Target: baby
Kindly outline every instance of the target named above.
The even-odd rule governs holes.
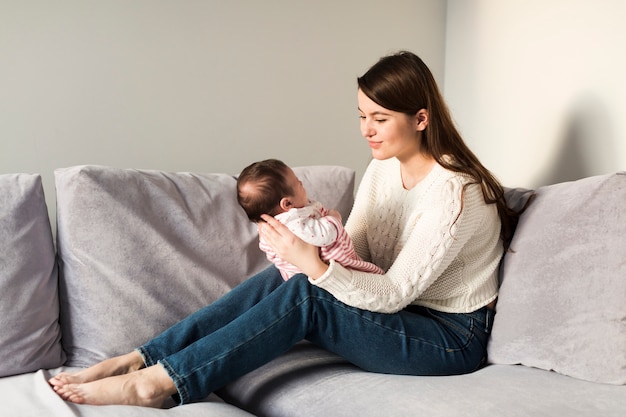
[[[306,190],[291,168],[275,158],[253,163],[242,171],[237,180],[238,201],[250,220],[254,222],[262,221],[261,214],[269,214],[287,226],[294,234],[306,242],[319,247],[321,259],[327,262],[332,259],[347,268],[379,274],[385,273],[379,267],[361,259],[355,251],[351,240],[343,227],[340,214],[335,210],[327,210],[321,203],[308,200]],[[261,237],[259,243],[260,249],[266,253],[267,257],[280,271],[283,279],[287,280],[301,271],[293,265],[281,260]]]

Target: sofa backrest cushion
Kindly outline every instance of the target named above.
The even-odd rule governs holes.
[[[500,364],[521,364],[548,370],[590,381],[626,385],[626,173],[622,172],[537,188],[535,198],[521,217],[511,245],[511,251],[505,254],[501,271],[502,281],[492,335],[488,350],[490,362]]]
[[[40,176],[36,174],[8,174],[0,176],[0,355],[0,377],[35,371],[41,368],[51,368],[61,366],[64,361],[64,355],[61,347],[60,338],[56,259],[51,229]]]
[[[55,171],[57,194],[57,241],[60,271],[61,320],[64,346],[70,366],[88,366],[107,357],[128,352],[194,311],[210,303],[253,274],[268,266],[265,255],[259,250],[256,225],[250,222],[236,200],[236,178],[225,174],[202,174],[120,169],[96,166],[78,166]],[[309,196],[339,210],[346,219],[353,203],[354,171],[341,167],[318,167],[294,168],[307,189]]]

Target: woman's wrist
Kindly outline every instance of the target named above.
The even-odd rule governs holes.
[[[305,271],[303,268],[303,272],[311,279],[316,280],[321,277],[328,271],[329,265],[324,262],[319,258],[317,258],[316,262],[312,263],[309,267],[308,265]]]

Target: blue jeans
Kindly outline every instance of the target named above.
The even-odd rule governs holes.
[[[395,314],[374,313],[349,306],[339,301],[326,291],[309,283],[306,276],[299,274],[285,282],[276,268],[272,266],[241,284],[218,300],[188,317],[137,349],[148,366],[160,363],[175,383],[180,404],[201,400],[213,391],[279,356],[304,339],[341,356],[364,370],[382,373],[414,375],[446,375],[467,373],[477,369],[485,362],[487,342],[494,314],[486,308],[467,314],[444,313],[421,307],[411,307]]]

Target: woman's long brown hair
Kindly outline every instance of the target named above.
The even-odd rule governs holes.
[[[427,109],[429,116],[428,125],[424,132],[425,136],[423,147],[441,166],[452,171],[467,174],[480,185],[484,199],[487,204],[496,204],[501,222],[501,237],[507,249],[520,214],[508,207],[505,200],[503,187],[495,176],[485,168],[476,156],[465,143],[452,120],[449,110],[430,70],[420,58],[411,52],[402,51],[398,53],[383,57],[362,76],[358,78],[358,85],[362,92],[379,105],[387,109],[413,116],[420,110]]]

